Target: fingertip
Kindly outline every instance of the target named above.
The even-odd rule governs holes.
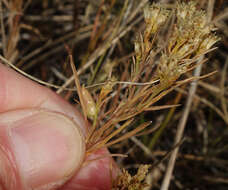
[[[111,190],[112,184],[112,180],[116,178],[117,174],[119,171],[119,169],[114,161],[110,155],[110,154],[107,149],[100,149],[86,158],[84,164],[73,178],[69,181],[63,186],[62,190]]]
[[[19,110],[3,114],[0,115],[0,129],[1,127],[0,135],[6,139],[1,141],[1,147],[9,150],[6,152],[0,152],[5,159],[1,159],[1,163],[0,170],[6,166],[11,169],[5,169],[5,175],[0,177],[0,181],[3,181],[7,185],[11,184],[8,179],[16,181],[17,186],[21,183],[22,190],[33,189],[38,189],[42,188],[46,190],[59,186],[66,182],[77,170],[81,165],[84,158],[85,150],[85,144],[84,137],[81,132],[81,130],[73,121],[73,120],[61,114],[44,110]],[[16,188],[7,188],[7,190],[12,190]],[[16,176],[13,178],[8,176]]]

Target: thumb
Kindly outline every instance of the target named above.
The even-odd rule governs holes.
[[[68,180],[80,166],[83,160],[85,151],[85,146],[83,136],[78,126],[68,117],[62,114],[38,109],[23,109],[0,114],[0,190],[23,190],[38,189],[47,190],[57,188]]]

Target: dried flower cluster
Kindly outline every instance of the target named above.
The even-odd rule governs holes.
[[[113,189],[118,190],[141,190],[148,186],[144,181],[148,172],[150,166],[148,165],[141,165],[138,170],[136,175],[132,176],[125,170],[123,168],[122,173],[122,175],[117,177],[116,181],[113,185]]]
[[[152,43],[156,40],[154,38],[160,27],[172,19],[176,22],[169,28],[168,39],[162,51],[162,54],[159,61],[157,73],[161,83],[173,82],[177,80],[181,74],[185,73],[190,69],[197,58],[201,55],[205,54],[219,39],[211,32],[214,30],[213,25],[208,23],[206,15],[204,11],[200,11],[196,10],[196,2],[189,2],[188,4],[182,3],[178,3],[175,12],[171,17],[172,12],[161,7],[161,5],[157,5],[155,4],[150,7],[147,7],[144,11],[146,25],[146,29],[144,33],[144,37],[142,41],[136,42],[135,47],[137,58],[137,62],[139,62],[143,59],[143,55],[148,55],[148,53],[152,51],[156,51],[156,46]]]

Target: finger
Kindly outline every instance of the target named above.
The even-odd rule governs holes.
[[[55,111],[63,113],[73,118],[79,126],[83,126],[82,128],[85,133],[85,128],[86,124],[82,118],[80,113],[64,100],[56,94],[50,90],[24,77],[13,70],[8,68],[0,63],[0,113],[12,110],[26,108],[46,108]]]
[[[61,114],[39,109],[25,109],[23,110],[11,111],[0,115],[0,189],[7,190],[23,190],[38,189],[47,190],[56,188],[66,182],[76,171],[81,166],[85,152],[85,148],[84,139],[78,126],[68,117]]]
[[[116,176],[119,171],[119,170],[113,160],[109,155],[109,152],[105,149],[101,149],[96,152],[92,154],[88,157],[84,163],[84,164],[73,178],[69,181],[62,187],[61,186],[61,190],[111,190],[112,182],[112,180],[116,178]]]

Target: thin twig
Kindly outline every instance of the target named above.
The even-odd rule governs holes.
[[[227,105],[225,97],[225,84],[226,76],[228,65],[228,57],[227,57],[224,67],[223,72],[222,70],[221,82],[220,87],[221,91],[220,95],[221,99],[221,103],[222,109],[226,118],[228,118],[228,114]]]
[[[7,64],[15,70],[24,76],[30,79],[39,83],[50,87],[57,88],[57,89],[61,88],[61,86],[55,85],[41,80],[31,75],[30,75],[17,67],[9,61],[6,59],[1,55],[0,56],[0,60]],[[73,88],[66,88],[63,90],[67,90],[74,91],[77,89]]]
[[[177,133],[175,139],[175,144],[177,144],[181,140],[187,121],[194,95],[196,91],[197,87],[197,81],[195,81],[191,83],[191,88],[190,86],[188,98],[184,109],[183,114],[179,122],[177,129]],[[171,179],[177,156],[179,149],[179,147],[176,147],[173,151],[169,160],[165,176],[162,182],[161,190],[168,190]],[[208,17],[208,23],[209,23],[212,17],[215,0],[209,0],[208,5],[208,11],[207,9]],[[199,77],[201,73],[202,68],[202,64],[198,65],[194,72],[194,76]],[[205,58],[202,55],[198,62],[200,62]]]

